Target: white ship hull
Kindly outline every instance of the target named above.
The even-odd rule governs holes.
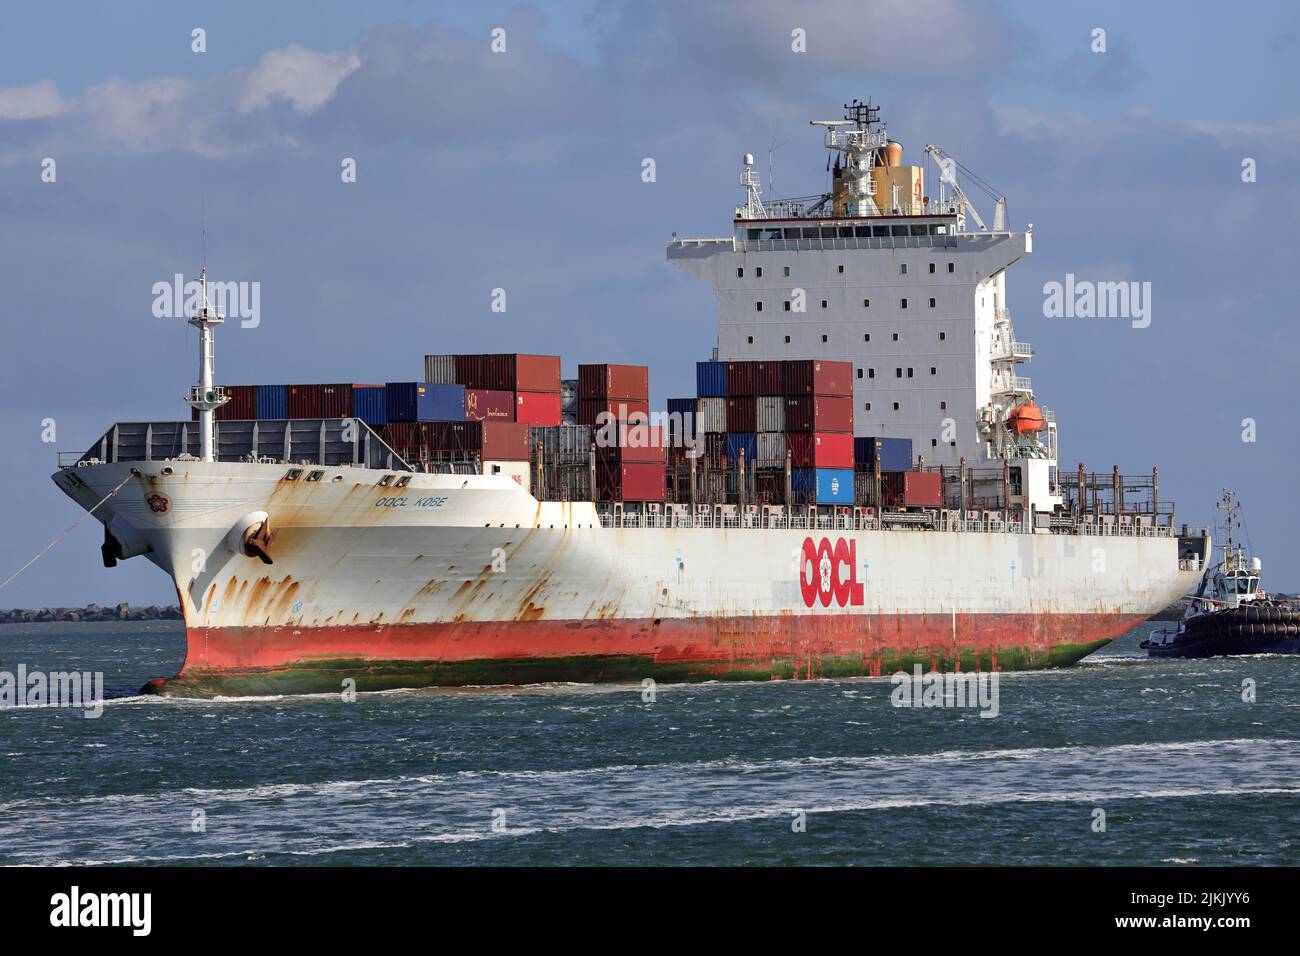
[[[128,553],[142,552],[175,580],[188,631],[188,656],[179,676],[154,683],[159,692],[195,694],[337,690],[349,679],[359,688],[555,680],[763,678],[887,673],[916,662],[934,668],[1027,668],[1071,663],[1171,603],[1194,586],[1201,570],[1179,557],[1179,539],[1173,536],[806,528],[605,527],[590,503],[539,502],[508,477],[413,474],[404,488],[378,484],[387,472],[355,467],[324,467],[319,481],[285,480],[286,465],[175,460],[95,465],[62,470],[53,479],[87,509],[125,478],[127,483],[96,512]],[[271,565],[242,552],[240,532],[269,515]]]

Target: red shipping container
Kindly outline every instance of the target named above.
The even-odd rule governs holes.
[[[889,507],[925,508],[942,508],[942,477],[938,472],[908,472],[881,473],[881,495],[884,504]]]
[[[645,400],[649,398],[648,381],[648,367],[637,365],[590,364],[578,366],[579,398],[597,399],[608,398],[640,399]]]
[[[466,388],[466,420],[496,420],[515,421],[515,392],[472,388]]]
[[[214,410],[214,419],[219,421],[232,420],[251,420],[256,419],[256,394],[257,386],[241,385],[225,386],[225,391],[231,400]],[[192,421],[198,421],[198,410],[192,407]]]
[[[753,396],[759,394],[756,390],[756,378],[755,367],[756,363],[748,361],[733,361],[726,363],[726,393],[728,397],[737,396]]]
[[[553,356],[509,353],[505,354],[455,355],[456,383],[474,388],[528,392],[560,392],[560,356]]]
[[[786,403],[786,429],[788,433],[799,432],[853,432],[853,399],[844,397],[810,396],[788,397]]]
[[[615,462],[656,462],[662,464],[665,460],[665,450],[668,440],[666,430],[660,426],[652,426],[646,423],[635,423],[619,422],[616,428],[595,431],[592,436],[596,444],[598,461]],[[606,445],[601,443],[607,438],[614,443]]]
[[[353,416],[353,387],[351,383],[345,384],[326,384],[320,386],[320,418],[344,418]]]
[[[754,367],[754,377],[755,395],[782,395],[783,375],[782,363],[776,360],[751,363]]]
[[[288,389],[288,418],[295,419],[321,418],[322,385],[316,384],[306,385],[290,385]]]
[[[660,463],[598,463],[596,471],[597,485],[597,497],[602,501],[663,501],[666,497],[666,475],[664,466]]]
[[[649,400],[629,399],[579,399],[578,424],[599,427],[598,419],[602,413],[622,421],[635,420],[638,415],[649,418]]]
[[[498,421],[428,422],[424,424],[430,450],[436,453],[476,456],[489,460],[527,461],[530,457],[529,430],[528,424]]]
[[[792,468],[824,468],[849,469],[853,468],[854,440],[852,433],[830,433],[802,431],[790,433],[787,438],[787,446],[789,450]]]
[[[541,392],[521,391],[515,393],[514,417],[517,422],[535,426],[555,426],[562,424],[561,396],[559,392]]]
[[[853,366],[851,362],[811,360],[790,360],[784,362],[782,374],[784,395],[852,396],[853,392]]]
[[[757,432],[757,399],[751,395],[744,397],[733,397],[727,399],[726,424],[728,432]]]

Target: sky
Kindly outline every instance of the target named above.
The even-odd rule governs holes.
[[[0,24],[0,431],[9,466],[1,491],[0,581],[81,517],[50,480],[58,451],[83,451],[115,421],[188,418],[180,397],[197,376],[194,330],[152,313],[154,284],[208,265],[213,277],[260,283],[260,323],[229,322],[217,335],[219,383],[418,379],[426,352],[561,351],[566,376],[586,361],[649,363],[653,401],[691,393],[694,365],[715,343],[712,291],[665,262],[669,236],[729,234],[741,154],[772,155],[777,194],[806,196],[826,189],[825,149],[808,119],[838,116],[842,103],[871,96],[910,160],[936,142],[1006,195],[1012,227],[1034,223],[1034,253],[1007,273],[1016,336],[1036,347],[1026,372],[1059,421],[1062,466],[1141,473],[1160,466],[1162,496],[1177,501],[1180,521],[1209,525],[1222,488],[1236,489],[1270,590],[1300,590],[1294,475],[1300,472],[1296,400],[1300,130],[1300,8],[1291,3],[1060,3],[928,0],[496,3],[332,2],[9,5]],[[0,593],[0,607],[175,602],[168,578],[141,558],[102,568],[99,524],[90,519]],[[1151,283],[1152,324],[1045,317],[1043,285],[1066,277]],[[490,310],[492,289],[507,289],[507,311]],[[343,160],[355,160],[356,182],[343,183]],[[805,31],[806,52],[791,50],[794,29]],[[655,159],[655,181],[642,181],[644,158]],[[493,30],[504,29],[505,52],[492,52]]]

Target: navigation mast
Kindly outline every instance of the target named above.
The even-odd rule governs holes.
[[[194,314],[188,322],[199,330],[199,383],[191,388],[185,401],[199,412],[200,460],[211,462],[215,460],[215,442],[214,411],[230,400],[223,387],[213,385],[214,373],[214,329],[225,322],[224,315],[212,308],[206,293],[206,266],[201,268],[199,284],[199,297]]]

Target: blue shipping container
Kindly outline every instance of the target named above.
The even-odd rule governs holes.
[[[255,411],[257,419],[288,419],[288,385],[259,385],[256,390],[255,403]]]
[[[667,427],[669,436],[676,439],[672,444],[680,446],[680,438],[693,436],[695,431],[694,423],[696,408],[696,399],[691,398],[683,399],[667,399],[667,406],[668,418]]]
[[[739,461],[742,449],[744,453],[744,459],[748,467],[752,467],[757,453],[757,437],[756,433],[732,432],[727,434],[727,444],[726,453],[729,461]]]
[[[414,382],[390,382],[385,385],[388,422],[424,421],[464,421],[466,413],[465,387],[461,385]]]
[[[387,401],[386,396],[387,390],[385,386],[353,386],[353,414],[370,426],[377,427],[386,425],[388,420],[387,413]]]
[[[418,383],[417,390],[417,421],[465,421],[467,408],[465,386],[452,384]]]
[[[817,504],[850,505],[854,504],[854,486],[853,471],[849,469],[825,469],[797,468],[791,470],[791,490],[797,496]]]
[[[912,444],[911,439],[881,437],[856,437],[854,441],[854,456],[855,466],[868,470],[873,469],[878,449],[881,462],[880,468],[881,472],[898,471],[908,471],[913,467]]]
[[[727,376],[726,363],[718,361],[702,361],[697,363],[697,397],[725,397],[727,393]]]

